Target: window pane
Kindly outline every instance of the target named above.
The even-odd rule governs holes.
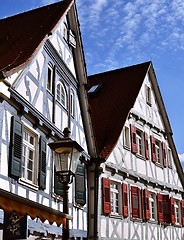
[[[26,126],[24,129],[23,149],[23,175],[22,173],[23,178],[27,179],[33,183],[37,183],[37,165],[36,156],[38,156],[38,152],[36,155],[37,145],[37,135],[29,130],[28,130]]]

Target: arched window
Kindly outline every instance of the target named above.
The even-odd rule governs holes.
[[[67,96],[65,88],[63,84],[62,83],[58,83],[57,85],[56,94],[56,98],[65,108],[67,105]]]

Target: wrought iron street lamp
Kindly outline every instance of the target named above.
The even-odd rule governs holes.
[[[68,200],[68,192],[69,188],[68,184],[72,183],[73,179],[75,175],[77,164],[81,152],[84,151],[82,147],[75,141],[70,138],[70,130],[66,127],[63,132],[64,136],[60,141],[54,142],[48,144],[51,149],[53,150],[54,154],[54,160],[57,179],[61,184],[62,182],[63,190],[63,212],[67,214],[69,213]],[[66,220],[66,225],[63,225],[63,239],[65,240],[69,239],[69,223],[67,219]]]

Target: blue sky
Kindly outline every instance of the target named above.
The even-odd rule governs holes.
[[[184,129],[184,99],[183,95],[184,87],[184,0],[175,0],[171,1],[165,0],[118,0],[114,1],[110,0],[76,0],[86,61],[88,74],[92,74],[136,64],[147,61],[152,61],[161,92],[172,128],[173,132],[173,136],[178,153],[182,155],[184,160],[184,143],[183,139]],[[55,2],[55,0],[0,0],[0,19],[12,15],[38,7]]]

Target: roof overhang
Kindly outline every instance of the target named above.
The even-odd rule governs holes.
[[[26,198],[21,197],[15,194],[8,192],[4,190],[0,189],[0,206],[6,213],[10,213],[14,211],[16,212],[16,213],[19,217],[23,217],[24,215],[28,215],[33,219],[37,218],[36,217],[40,218],[43,223],[47,219],[51,225],[55,222],[58,226],[66,223],[66,219],[71,220],[72,216],[69,215],[57,210],[51,208],[30,200]]]

